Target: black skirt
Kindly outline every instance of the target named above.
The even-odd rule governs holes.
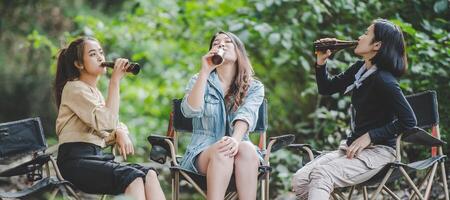
[[[124,193],[129,184],[137,178],[142,178],[145,182],[145,177],[149,170],[157,171],[150,167],[146,167],[136,164],[129,164],[125,165],[114,161],[114,156],[111,154],[104,154],[101,147],[90,143],[77,142],[73,143],[64,143],[59,146],[58,153],[57,163],[63,177],[65,179],[69,181],[77,188],[86,193],[101,194],[107,194],[116,195]]]

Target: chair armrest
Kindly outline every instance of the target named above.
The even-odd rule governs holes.
[[[270,137],[269,139],[269,143],[267,148],[268,152],[273,152],[277,151],[282,148],[287,146],[293,142],[294,142],[295,138],[296,137],[292,134],[288,134],[284,135],[275,137]]]
[[[292,134],[288,134],[284,135],[275,137],[270,137],[266,152],[267,152],[264,157],[265,165],[268,165],[269,158],[271,153],[277,151],[282,148],[290,144],[295,140],[295,136]]]
[[[7,177],[21,175],[28,173],[40,168],[46,163],[50,160],[51,155],[49,154],[42,154],[37,156],[31,155],[23,156],[12,162],[4,165],[0,165],[0,177]]]
[[[45,150],[45,153],[54,155],[57,154],[59,146],[59,144],[55,144],[57,145],[53,145],[49,147]]]
[[[312,145],[306,144],[290,144],[289,146],[288,144],[288,149],[306,152],[308,154],[308,158],[311,160],[313,160],[316,156],[321,154],[323,152],[315,150],[310,146]]]
[[[439,139],[433,136],[429,133],[423,129],[419,127],[414,127],[404,132],[404,134],[399,136],[399,137],[403,137],[400,139],[405,142],[422,145],[427,146],[441,146],[446,144],[446,142]]]
[[[288,149],[297,150],[305,151],[307,150],[311,150],[314,155],[315,156],[319,155],[323,153],[323,151],[319,151],[312,148],[310,144],[290,144],[289,146],[288,144]]]
[[[171,158],[175,165],[178,165],[177,158],[176,160],[176,155],[172,137],[163,136],[155,135],[150,135],[152,136],[148,136],[147,140],[152,146],[150,154],[150,159],[163,165],[166,161],[167,157]]]

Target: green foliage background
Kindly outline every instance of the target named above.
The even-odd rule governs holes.
[[[151,134],[164,134],[167,128],[171,99],[182,97],[184,88],[191,76],[200,70],[200,59],[207,51],[210,38],[217,30],[226,30],[236,33],[245,44],[257,76],[265,85],[269,108],[269,136],[291,133],[296,134],[298,143],[309,143],[320,149],[332,149],[347,132],[349,118],[346,114],[350,101],[349,97],[335,95],[328,97],[318,95],[312,66],[315,61],[311,46],[313,41],[322,37],[336,37],[342,39],[355,39],[364,32],[374,18],[386,18],[398,24],[404,31],[408,49],[409,73],[400,80],[405,95],[429,89],[438,91],[441,135],[448,142],[450,133],[450,74],[450,19],[449,4],[448,0],[368,0],[364,1],[348,0],[201,0],[197,1],[173,0],[168,1],[150,0],[112,0],[106,1],[70,0],[66,1],[44,0],[37,1],[17,0],[13,1],[1,0],[0,17],[0,123],[39,115],[44,123],[44,129],[51,144],[56,143],[54,125],[57,111],[53,100],[52,85],[56,64],[55,57],[59,49],[76,37],[82,35],[91,35],[100,40],[108,59],[126,57],[143,65],[145,69],[137,76],[128,76],[121,82],[121,118],[129,127],[139,150],[135,160],[139,162],[148,162],[149,147],[145,138]],[[301,166],[300,157],[286,151],[282,151],[274,156],[275,177],[272,183],[272,197],[286,193],[289,189],[289,176]],[[351,51],[344,51],[337,54],[329,65],[333,73],[338,73],[358,59]],[[104,76],[100,83],[101,90],[106,93],[108,78]],[[450,153],[447,145],[444,152]]]

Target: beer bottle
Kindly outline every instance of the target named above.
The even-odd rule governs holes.
[[[314,49],[314,51],[320,51],[324,52],[330,49],[330,51],[335,52],[346,48],[355,47],[358,45],[358,41],[348,41],[335,39],[331,39],[331,40],[324,41],[320,41],[318,40],[313,43]]]
[[[127,68],[126,72],[130,72],[134,75],[137,75],[140,71],[141,68],[139,64],[138,63],[134,63],[132,62],[128,64],[131,65]],[[104,67],[114,68],[114,64],[116,63],[112,62],[103,62],[102,61],[101,66]]]

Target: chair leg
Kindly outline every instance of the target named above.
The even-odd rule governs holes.
[[[385,186],[383,186],[383,190],[387,192],[391,197],[397,200],[401,200],[394,192]]]
[[[66,197],[70,198],[70,196],[68,192],[67,193],[67,188],[65,186],[61,186],[58,188],[60,188],[59,192],[60,190],[63,196],[68,196]]]
[[[394,170],[395,169],[391,167],[386,174],[381,182],[377,188],[375,192],[372,196],[371,200],[375,200],[377,196],[381,191],[383,187]]]
[[[238,199],[238,194],[239,193],[235,192],[234,193],[232,200],[234,200]]]
[[[50,166],[48,162],[45,164],[46,173],[48,177],[51,177],[50,168]]]
[[[54,200],[55,199],[57,194],[59,190],[59,188],[57,187],[55,188],[54,188],[49,199],[52,200]]]
[[[430,174],[431,174],[432,170],[428,170],[426,175],[424,177],[418,188],[420,190],[421,190],[429,178]],[[414,198],[416,194],[414,190],[412,192],[411,190],[411,195],[409,199],[409,200],[416,199]]]
[[[438,166],[438,163],[435,163],[432,168],[427,187],[426,187],[424,199],[428,199],[431,192],[431,188],[433,184],[433,180],[436,173],[436,170]]]
[[[56,162],[54,158],[52,157],[50,157],[50,160],[55,171],[56,175],[56,176],[60,181],[65,180],[62,176],[60,172]],[[76,193],[71,186],[67,184],[63,184],[64,186],[69,192],[76,200],[79,200],[80,198]]]
[[[417,194],[421,200],[424,200],[424,198],[418,189],[415,185],[414,183],[407,173],[403,168],[404,167],[399,167],[400,170],[403,175],[406,179],[408,183],[414,190]]]
[[[350,189],[348,197],[348,200],[352,200],[351,199],[355,186],[352,186]]]
[[[226,194],[224,198],[224,200],[231,200],[232,195],[233,197],[233,192],[230,192]]]
[[[55,187],[50,195],[49,200],[59,199],[61,198],[56,198],[59,191],[60,193],[61,191],[62,199],[72,199],[68,192],[67,194],[66,188],[67,189],[71,189],[70,187],[66,187],[66,186],[64,183],[63,185],[59,185]],[[75,198],[77,200],[80,198],[75,194],[76,195],[71,194],[73,198]]]
[[[265,189],[264,187],[265,191],[265,197],[267,200],[270,199],[269,194],[269,183],[270,173],[269,171],[266,175],[264,185],[265,183]]]
[[[187,174],[186,173],[181,171],[182,172],[178,172],[193,186],[194,186],[195,189],[205,198],[207,198],[207,196],[205,192],[206,191],[203,191],[199,185]],[[178,179],[178,184],[179,184],[179,180]],[[178,186],[179,189],[179,185]]]
[[[180,172],[177,171],[173,172],[174,174],[172,178],[172,199],[174,200],[178,200],[179,198],[179,173]]]
[[[225,197],[224,200],[233,200],[238,199],[238,195],[237,192],[232,192],[228,193]]]
[[[368,200],[368,196],[367,187],[365,186],[363,186],[363,196],[364,200]]]
[[[261,184],[260,188],[261,186],[260,191],[261,189],[260,193],[261,191],[261,200],[266,200],[265,193],[266,195],[265,188],[265,179],[263,179],[261,180]]]
[[[331,195],[331,197],[335,200],[339,200],[339,197],[334,193],[336,192],[332,192]]]
[[[342,192],[340,191],[335,191],[334,193],[338,195],[341,199],[345,200],[346,199]],[[336,189],[335,188],[335,190],[336,190]]]
[[[441,176],[443,184],[445,196],[445,200],[449,200],[449,193],[448,186],[446,178],[446,175],[444,163],[442,160],[440,163],[441,172]]]
[[[73,197],[75,197],[76,200],[81,199],[79,197],[73,189],[72,187],[65,184],[64,186],[69,192]]]

